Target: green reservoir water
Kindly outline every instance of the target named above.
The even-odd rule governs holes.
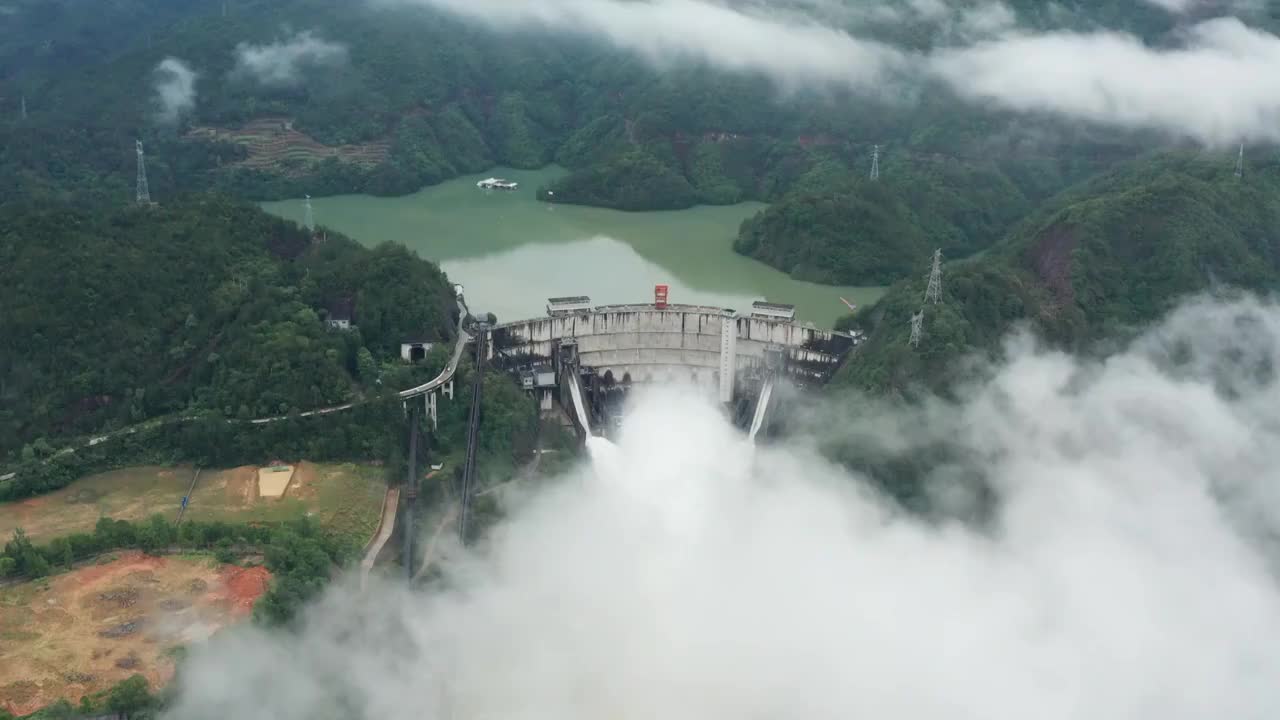
[[[836,287],[800,282],[764,264],[734,253],[731,245],[741,222],[764,207],[761,203],[671,211],[636,213],[537,202],[535,190],[565,171],[552,167],[534,171],[497,168],[487,173],[456,179],[401,198],[382,198],[354,195],[312,199],[315,222],[368,244],[394,240],[439,263],[453,282],[464,285],[469,306],[476,313],[493,312],[501,322],[543,315],[547,297],[587,295],[597,304],[652,302],[654,284],[670,285],[670,302],[710,305],[748,311],[754,299],[795,304],[799,318],[827,328],[848,311],[839,298],[861,305],[875,301],[883,289]],[[304,216],[303,200],[263,203],[266,211],[301,223]],[[475,182],[491,175],[519,182],[517,191],[481,191]]]

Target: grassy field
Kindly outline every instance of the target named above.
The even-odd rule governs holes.
[[[310,515],[329,528],[364,544],[376,527],[385,490],[382,467],[349,464],[317,464],[300,462],[282,499],[258,497],[257,467],[202,471],[185,515],[187,519],[247,522],[284,520]],[[176,518],[182,496],[188,492],[194,473],[194,468],[134,467],[83,478],[52,494],[0,505],[0,539],[6,539],[21,526],[34,541],[43,542],[75,532],[91,531],[101,516],[138,521],[158,512]]]
[[[62,697],[74,703],[83,695],[101,692],[137,672],[145,675],[153,688],[161,687],[172,678],[175,662],[171,649],[209,637],[214,631],[248,617],[254,601],[265,591],[270,576],[265,568],[222,565],[207,557],[149,557],[131,551],[107,558],[98,564],[36,581],[0,588],[0,709],[21,717]]]

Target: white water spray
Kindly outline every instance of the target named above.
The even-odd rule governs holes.
[[[716,406],[689,392],[655,391],[636,398],[617,445],[596,437],[588,442],[591,464],[515,506],[486,542],[446,567],[447,582],[428,594],[388,587],[371,597],[338,588],[316,609],[299,636],[246,628],[191,651],[170,716],[187,719],[297,720],[340,716],[394,720],[506,718],[728,720],[763,717],[1021,720],[1268,719],[1280,715],[1280,593],[1263,538],[1280,527],[1272,471],[1280,459],[1280,386],[1261,368],[1280,366],[1280,310],[1246,303],[1234,306],[1204,304],[1182,311],[1132,349],[1096,365],[1014,343],[1008,364],[960,401],[907,409],[886,405],[870,415],[849,416],[846,403],[815,419],[808,439],[780,441],[753,452]],[[894,510],[861,479],[821,458],[812,445],[836,438],[857,440],[866,457],[912,460],[943,439],[961,451],[959,469],[981,476],[1001,497],[987,528],[927,522]],[[941,466],[926,481],[952,489],[966,474]],[[1161,368],[1173,350],[1184,363],[1175,373]]]

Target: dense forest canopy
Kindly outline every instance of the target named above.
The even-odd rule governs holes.
[[[941,386],[955,379],[965,365],[956,361],[975,350],[990,351],[1018,322],[1030,323],[1042,337],[1068,348],[1084,349],[1096,341],[1132,332],[1171,309],[1178,299],[1207,288],[1242,288],[1268,292],[1280,287],[1280,160],[1273,158],[1249,166],[1246,181],[1217,159],[1189,153],[1144,158],[1098,177],[1047,202],[981,258],[946,264],[942,303],[924,305],[925,331],[918,350],[909,346],[910,316],[921,309],[927,266],[922,261],[919,273],[897,284],[878,305],[847,321],[870,332],[856,360],[845,368],[836,381],[869,390],[906,389],[914,385]]]
[[[958,101],[939,87],[906,87],[895,100],[835,89],[789,91],[784,97],[771,79],[749,72],[727,73],[696,62],[656,68],[636,56],[592,40],[548,31],[501,33],[435,10],[392,4],[322,0],[232,0],[223,5],[138,0],[91,3],[74,0],[16,0],[0,33],[0,65],[3,69],[0,166],[9,180],[0,197],[76,197],[107,201],[127,197],[132,175],[132,140],[141,135],[151,149],[151,183],[158,196],[212,187],[259,199],[359,191],[395,195],[497,163],[530,168],[555,160],[579,172],[556,187],[556,200],[635,209],[780,198],[817,167],[835,161],[845,173],[865,174],[873,143],[906,170],[919,158],[937,155],[994,168],[1019,183],[1038,175],[1032,194],[1049,193],[1132,154],[1143,139],[1043,118],[1027,128],[1017,116]],[[328,146],[377,146],[367,157],[355,152],[327,160],[303,154],[267,167],[243,161],[248,151],[225,136],[190,133],[201,126],[233,129],[260,118],[287,118],[295,129]],[[1172,30],[1168,12],[1098,1],[1060,4],[1053,25],[1123,27],[1155,35]],[[1051,23],[1042,4],[1025,2],[1012,5],[1023,23]],[[845,20],[850,30],[885,37],[871,15],[855,13]],[[939,43],[946,34],[926,21],[909,29]],[[28,120],[17,112],[21,96],[28,100]]]
[[[849,180],[832,170],[824,182],[801,182],[794,192],[744,224],[734,248],[803,279],[834,284],[865,285],[889,284],[917,270],[922,259],[939,247],[950,257],[964,257],[987,247],[1028,211],[1030,204],[1020,188],[996,168],[952,159],[920,158],[914,162],[886,163],[886,175],[876,182],[865,178]]]
[[[782,85],[757,67],[730,69],[699,57],[660,63],[602,39],[535,23],[514,32],[414,2],[369,3],[328,0],[229,0],[223,4],[148,0],[10,0],[0,34],[0,203],[6,214],[2,240],[6,334],[32,339],[31,352],[0,354],[0,424],[11,451],[44,435],[86,431],[197,406],[232,417],[281,412],[360,396],[360,352],[384,361],[403,335],[447,334],[448,286],[438,269],[390,246],[364,251],[340,237],[314,246],[302,232],[202,191],[249,199],[347,192],[395,194],[502,163],[524,168],[559,162],[572,172],[540,192],[548,200],[640,211],[766,199],[772,206],[742,225],[735,249],[801,278],[825,283],[900,284],[879,306],[855,320],[874,332],[861,362],[844,376],[866,387],[898,385],[939,358],[993,342],[1016,318],[1034,318],[1056,337],[1072,342],[1151,317],[1175,295],[1218,281],[1262,287],[1270,282],[1264,152],[1250,147],[1247,191],[1228,194],[1231,157],[1216,149],[1199,156],[1145,154],[1171,148],[1164,134],[961,99],[939,80],[916,78],[875,93],[849,86]],[[1120,0],[957,2],[930,16],[922,3],[766,3],[744,0],[727,5],[816,19],[905,54],[974,43],[975,20],[1032,30],[1128,32],[1155,48],[1176,47],[1190,25],[1231,9],[1206,5],[1186,14]],[[900,353],[905,315],[935,247],[950,260],[948,291],[965,295],[955,322],[929,320],[932,346],[917,359],[874,360],[879,352]],[[132,196],[135,138],[146,141],[151,189],[160,209],[120,209]],[[355,301],[360,333],[340,336],[323,331],[324,313],[337,301]],[[1280,10],[1268,6],[1249,13],[1252,28],[1280,28]],[[881,178],[868,176],[878,146]],[[1229,230],[1236,242],[1209,242]]]
[[[647,211],[762,199],[775,205],[743,226],[736,249],[802,279],[831,283],[886,284],[901,279],[937,246],[954,260],[996,243],[1031,208],[1077,183],[1170,142],[1161,134],[1052,115],[1011,112],[994,103],[963,99],[935,78],[897,78],[880,90],[816,83],[785,87],[759,68],[724,69],[709,57],[659,63],[586,33],[535,22],[515,30],[447,12],[428,2],[337,2],[333,0],[229,0],[225,3],[161,2],[157,0],[12,0],[0,42],[0,203],[25,200],[111,205],[127,201],[132,191],[135,137],[146,141],[151,191],[158,200],[207,189],[254,199],[349,193],[399,194],[498,164],[527,168],[558,162],[572,171],[540,192],[542,200]],[[1177,46],[1191,24],[1235,7],[1172,13],[1153,4],[1103,0],[924,3],[762,3],[745,0],[729,6],[798,22],[822,22],[901,53],[924,53],[977,43],[994,29],[1130,32],[1155,48]],[[1280,27],[1280,10],[1262,8],[1247,15],[1255,28]],[[880,147],[881,182],[868,183],[871,156]]]
[[[399,391],[440,373],[457,337],[455,296],[443,271],[400,246],[351,239],[272,218],[250,203],[261,199],[360,192],[391,196],[498,165],[532,169],[556,162],[570,171],[537,192],[542,201],[644,211],[758,200],[770,205],[741,225],[733,248],[799,279],[830,284],[890,286],[884,298],[839,322],[864,336],[824,393],[871,416],[886,407],[863,392],[928,399],[917,418],[936,412],[994,355],[1015,328],[1026,327],[1056,347],[1086,352],[1135,332],[1191,293],[1280,288],[1280,185],[1279,130],[1241,131],[1275,119],[1280,100],[1234,109],[1229,92],[1158,109],[1160,92],[1129,97],[1102,86],[1099,108],[1045,100],[1055,83],[1095,60],[1079,47],[1158,58],[1221,41],[1233,62],[1278,38],[1280,3],[1108,0],[707,0],[703,2],[472,0],[0,0],[0,339],[0,503],[36,496],[108,467],[145,463],[226,467],[278,458],[381,461],[392,484],[404,481],[409,443],[432,460],[404,509],[440,511],[436,531],[446,529],[475,420],[480,430],[475,448],[507,480],[573,460],[563,436],[548,458],[538,404],[508,373],[462,360],[453,378],[457,389],[409,439]],[[183,523],[156,516],[143,524],[113,521],[37,546],[19,532],[0,549],[0,578],[39,578],[116,548],[213,552],[219,561],[235,560],[232,549],[260,554],[276,578],[255,613],[261,623],[287,626],[356,550],[309,522],[280,526]],[[860,429],[834,422],[817,447],[914,511],[931,511],[924,478],[935,473],[955,490],[973,470],[975,516],[995,499],[979,466],[1000,464],[944,436],[915,447],[890,414],[870,418],[900,437],[867,454]],[[727,58],[687,42],[709,37],[666,22],[612,30],[601,14],[553,18],[555,7],[698,8],[715,18],[745,8],[741,28],[759,31],[761,17],[788,22],[788,45],[766,32],[742,55]],[[1050,38],[1076,50],[1047,65],[1005,68],[987,40]],[[80,714],[148,712],[163,701],[136,675],[101,697],[83,699]],[[137,139],[145,141],[153,203],[132,203]],[[1032,102],[1010,102],[1005,88],[954,82],[975,69],[1022,87]],[[470,540],[499,514],[499,494],[487,494],[472,507]],[[935,249],[944,259],[939,302],[925,301],[926,272]],[[420,363],[400,362],[400,343],[408,339],[437,343]],[[780,74],[770,58],[795,55],[799,64]],[[1214,85],[1248,86],[1261,78],[1246,74]],[[1197,115],[1198,128],[1177,132],[1182,114]],[[772,430],[788,431],[787,398]],[[918,344],[910,339],[913,316],[923,322]],[[45,716],[73,716],[65,701]],[[345,403],[341,413],[301,414]]]
[[[439,269],[395,245],[367,249],[332,233],[320,244],[296,225],[272,218],[253,207],[207,196],[169,204],[91,213],[60,206],[8,206],[0,214],[0,336],[23,339],[0,346],[0,454],[47,435],[87,432],[187,409],[211,410],[229,417],[256,417],[340,403],[362,393],[356,360],[362,349],[379,359],[397,358],[403,338],[442,340],[451,336],[451,289]],[[331,332],[325,326],[326,313],[338,303],[353,306],[357,332]]]

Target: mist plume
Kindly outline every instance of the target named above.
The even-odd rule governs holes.
[[[160,122],[168,124],[176,123],[182,116],[194,110],[196,103],[195,83],[198,76],[185,62],[170,56],[157,65],[154,72],[154,86],[158,108],[157,117]]]
[[[711,401],[685,389],[656,388],[635,398],[617,446],[559,481],[529,492],[483,545],[450,561],[440,587],[425,593],[387,585],[362,598],[349,584],[336,588],[311,612],[300,635],[241,628],[191,652],[170,717],[195,719],[428,718],[657,718],[731,720],[748,717],[1041,720],[1262,720],[1280,713],[1280,600],[1269,538],[1278,527],[1274,468],[1280,460],[1280,308],[1249,300],[1191,303],[1123,351],[1090,362],[1040,348],[1024,335],[1009,341],[1006,361],[953,399],[906,407],[869,401],[816,410],[810,431],[790,441],[752,450]],[[964,489],[970,475],[994,491],[998,502],[986,523],[922,519],[898,510],[861,477],[821,459],[816,444],[853,436],[869,454],[909,458],[942,441],[955,449],[956,464],[938,467],[925,481],[939,499]]]
[[[235,49],[236,63],[233,76],[251,78],[262,85],[270,87],[286,87],[295,86],[303,80],[304,73],[310,68],[327,66],[331,67],[346,64],[348,51],[345,45],[324,40],[311,31],[298,32],[290,38],[262,45],[240,43]]]
[[[1006,4],[993,0],[969,4],[922,0],[901,4],[848,5],[820,0],[799,0],[783,7],[761,2],[722,3],[711,0],[547,0],[517,4],[504,0],[367,0],[378,4],[427,5],[512,33],[540,29],[600,38],[661,68],[683,61],[703,62],[725,71],[757,73],[772,78],[781,88],[845,86],[872,96],[893,97],[895,87],[938,81],[968,102],[1130,129],[1148,130],[1210,146],[1224,146],[1245,140],[1280,141],[1280,38],[1234,17],[1221,17],[1188,26],[1179,44],[1156,48],[1129,34],[1115,30],[1042,32],[1018,27],[1016,14]],[[848,31],[843,24],[870,19],[932,28],[939,45],[929,52],[908,50]],[[1173,10],[1191,9],[1193,0],[1153,0]]]

